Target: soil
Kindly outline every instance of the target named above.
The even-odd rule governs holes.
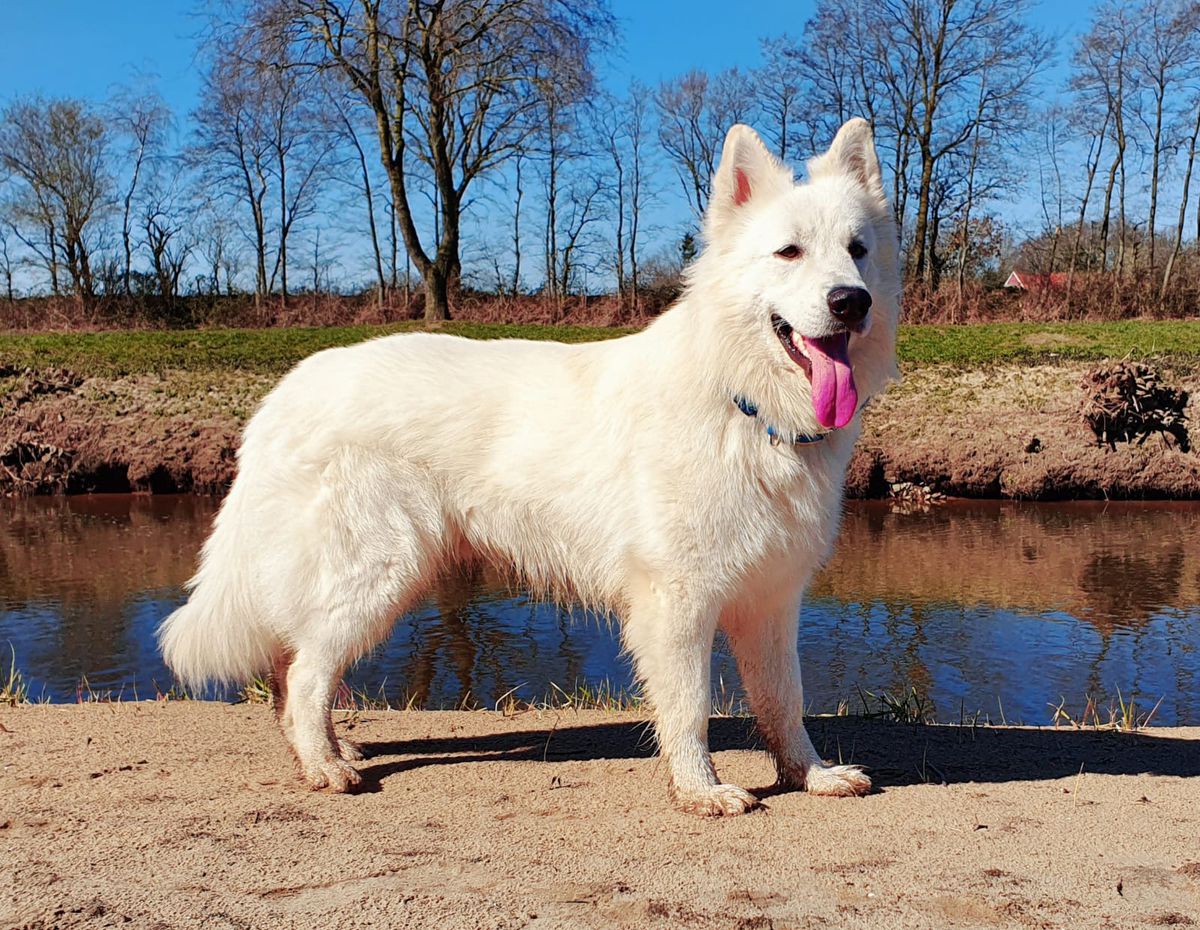
[[[1122,732],[911,726],[851,718],[820,718],[811,723],[815,743],[825,754],[869,765],[879,791],[859,800],[769,792],[773,772],[744,718],[715,718],[710,729],[719,772],[764,797],[761,809],[734,819],[704,820],[669,809],[664,764],[650,753],[643,716],[602,712],[359,712],[336,725],[366,747],[365,791],[348,797],[304,789],[267,706],[165,702],[11,708],[0,711],[0,927],[39,928],[525,928],[921,928],[972,927],[1129,928],[1196,925],[1200,905],[1200,728]]]
[[[849,471],[847,490],[850,497],[945,496],[1032,499],[1103,498],[1200,499],[1200,452],[1186,452],[1157,433],[1142,442],[1099,443],[1081,415],[1087,364],[1064,362],[1050,365],[963,369],[946,366],[922,366],[906,373],[905,381],[876,400],[864,414],[864,431]],[[239,431],[276,377],[240,371],[182,372],[114,378],[78,376],[64,371],[37,372],[0,369],[0,493],[159,492],[223,493],[233,478]],[[1160,366],[1166,382],[1197,396],[1200,373],[1192,366]]]
[[[903,382],[892,387],[864,412],[864,431],[850,466],[847,489],[851,497],[884,497],[909,484],[923,492],[962,497],[1040,500],[1073,499],[1200,499],[1200,453],[1185,451],[1158,433],[1140,442],[1099,443],[1082,415],[1085,377],[1092,364],[1064,363],[1052,365],[1001,366],[966,370],[944,366],[931,366],[906,372]],[[1200,376],[1191,366],[1161,367],[1166,380],[1196,397]],[[1187,412],[1197,409],[1193,400]]]
[[[277,379],[270,375],[239,372],[175,372],[111,378],[79,378],[67,372],[26,372],[0,373],[0,493],[177,492],[221,493],[231,484],[235,471],[235,455],[242,427]]]

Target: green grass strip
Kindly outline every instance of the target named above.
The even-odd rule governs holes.
[[[21,368],[65,367],[84,375],[116,376],[177,370],[238,370],[280,374],[305,357],[325,348],[347,345],[385,334],[423,330],[422,322],[376,326],[242,330],[232,329],[79,333],[0,334],[0,365]],[[1129,321],[1110,323],[1031,324],[1011,323],[962,326],[903,326],[898,340],[902,364],[977,367],[1004,363],[1119,358],[1171,357],[1192,361],[1200,360],[1200,322]],[[451,322],[437,327],[438,331],[476,339],[516,338],[581,342],[618,337],[630,331],[620,329]]]

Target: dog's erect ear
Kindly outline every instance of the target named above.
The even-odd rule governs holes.
[[[886,201],[881,170],[875,148],[869,123],[860,117],[848,121],[840,128],[827,152],[809,161],[807,166],[809,178],[813,180],[834,175],[845,175],[856,181],[881,201]]]
[[[711,240],[747,204],[763,196],[781,193],[791,189],[794,179],[792,171],[771,153],[754,130],[747,126],[739,124],[731,128],[726,137],[705,215],[706,230]]]

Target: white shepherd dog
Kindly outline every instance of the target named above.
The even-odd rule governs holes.
[[[822,763],[805,730],[797,629],[801,592],[830,551],[840,519],[845,469],[860,428],[861,405],[897,376],[894,351],[899,303],[897,235],[867,122],[853,119],[841,128],[827,153],[808,162],[809,182],[799,185],[750,128],[734,126],[725,141],[704,222],[705,249],[689,270],[682,299],[641,333],[584,346],[524,341],[474,341],[437,334],[398,335],[319,353],[299,364],[267,397],[244,432],[238,474],[205,545],[189,601],[166,620],[159,635],[166,661],[187,684],[273,675],[280,721],[311,786],[347,792],[360,782],[357,748],[333,734],[330,706],[346,666],[387,636],[399,614],[419,601],[439,572],[478,560],[515,574],[532,588],[619,616],[624,642],[655,711],[658,744],[669,763],[671,797],[679,808],[701,814],[739,814],[758,803],[745,789],[719,781],[707,746],[711,649],[718,626],[726,633],[781,783],[819,795],[861,795],[871,783],[857,767]]]

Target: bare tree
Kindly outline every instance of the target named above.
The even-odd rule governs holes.
[[[314,231],[312,242],[312,250],[309,268],[311,279],[310,289],[314,295],[331,293],[333,289],[332,272],[337,262],[333,251],[327,249],[322,252],[321,237],[321,229],[319,225]]]
[[[754,121],[756,97],[751,76],[734,68],[710,78],[705,72],[693,71],[660,85],[654,96],[658,119],[660,144],[672,161],[688,203],[697,218],[702,215],[707,204],[711,184],[724,135],[731,125]]]
[[[194,114],[197,131],[193,154],[208,183],[243,207],[250,221],[250,237],[255,253],[255,294],[259,304],[278,287],[285,303],[288,296],[288,244],[296,225],[314,213],[334,142],[333,132],[320,113],[320,99],[311,85],[315,76],[287,66],[286,44],[279,41],[249,47],[245,36],[216,30],[208,44],[210,63],[200,104]],[[258,57],[267,48],[277,57],[274,62]]]
[[[1111,114],[1106,104],[1099,109],[1104,116],[1097,127],[1095,120],[1096,113],[1085,106],[1076,109],[1076,124],[1081,127],[1088,146],[1085,158],[1085,186],[1081,196],[1078,218],[1070,256],[1066,289],[1066,298],[1069,305],[1072,294],[1078,263],[1087,212],[1108,131]]]
[[[628,234],[626,238],[630,284],[636,313],[641,311],[641,252],[645,213],[655,197],[651,179],[653,175],[652,155],[649,140],[651,125],[650,97],[647,88],[634,81],[630,86],[624,109],[626,117],[625,122],[628,151],[627,213],[628,219]]]
[[[1140,21],[1134,35],[1131,51],[1131,62],[1139,76],[1139,83],[1149,89],[1153,103],[1153,121],[1142,120],[1150,135],[1151,166],[1149,211],[1147,220],[1148,232],[1149,264],[1152,271],[1155,266],[1155,237],[1161,161],[1165,153],[1164,122],[1170,118],[1171,93],[1174,86],[1186,76],[1189,64],[1195,64],[1194,53],[1198,23],[1195,16],[1196,3],[1177,0],[1145,0],[1138,12]]]
[[[1200,137],[1200,95],[1193,97],[1193,110],[1195,114],[1188,142],[1178,218],[1172,248],[1165,266],[1160,291],[1160,301],[1166,297],[1174,268],[1181,252],[1190,190]],[[1197,205],[1197,243],[1200,248],[1200,203]]]
[[[169,318],[175,319],[179,306],[180,284],[185,266],[195,246],[195,239],[191,229],[191,204],[186,201],[180,163],[176,162],[173,170],[163,173],[148,186],[142,198],[141,223],[149,259],[152,278],[164,311]]]
[[[362,195],[366,210],[366,218],[376,276],[379,305],[383,306],[389,290],[375,209],[375,194],[366,153],[353,120],[355,101],[339,97],[332,100],[332,105],[336,111],[346,140],[350,143],[358,169]]]
[[[104,213],[110,206],[113,183],[108,164],[110,138],[103,120],[83,101],[68,99],[45,100],[36,96],[12,102],[0,115],[0,165],[10,176],[16,188],[11,210],[22,241],[47,270],[54,294],[61,291],[61,268],[66,270],[73,292],[86,304],[92,302],[97,292],[92,262]]]
[[[540,105],[532,86],[550,75],[590,70],[592,47],[606,36],[612,22],[600,0],[278,0],[253,4],[252,20],[282,24],[297,46],[296,59],[313,67],[337,72],[374,115],[380,157],[389,179],[396,220],[408,254],[424,280],[427,319],[449,317],[449,293],[461,275],[460,219],[472,184],[520,150],[533,127],[531,118]],[[418,229],[412,189],[414,163],[425,165],[436,187],[437,218],[433,249],[428,248]]]
[[[812,133],[803,131],[811,123],[807,118],[802,72],[796,67],[796,44],[787,34],[777,38],[765,39],[760,42],[764,64],[754,72],[753,78],[765,123],[771,129],[767,137],[773,139],[777,153],[786,161],[801,153],[800,140],[811,141]]]
[[[1057,269],[1060,240],[1063,229],[1064,197],[1064,181],[1062,173],[1062,134],[1066,121],[1060,107],[1051,107],[1045,114],[1041,136],[1041,143],[1039,155],[1039,187],[1044,229],[1051,232],[1051,248],[1047,269],[1052,272]]]
[[[610,192],[614,208],[612,266],[615,274],[618,299],[623,309],[640,310],[640,251],[644,229],[644,215],[652,197],[649,162],[650,96],[646,87],[634,81],[623,99],[609,98],[597,117],[597,135],[611,166]]]
[[[201,214],[201,219],[197,222],[195,235],[196,251],[203,262],[204,273],[201,288],[214,297],[221,294],[224,279],[226,297],[235,292],[235,283],[240,267],[235,239],[237,232],[222,210],[214,210],[210,208]]]
[[[1048,40],[1033,31],[1024,20],[1030,4],[1022,0],[894,0],[883,5],[888,17],[883,26],[893,43],[913,55],[917,75],[916,102],[912,119],[914,140],[920,159],[912,249],[912,272],[937,286],[927,257],[937,243],[929,236],[931,199],[939,161],[971,143],[979,124],[995,133],[1003,122],[1006,131],[1021,131],[1030,91],[1030,77],[1044,65]],[[979,106],[962,105],[978,98]]]
[[[1188,75],[1186,92],[1181,94],[1184,104],[1180,109],[1183,133],[1188,133],[1186,115],[1191,114],[1190,135],[1187,135],[1185,164],[1178,215],[1172,248],[1165,266],[1160,291],[1160,300],[1165,299],[1177,261],[1181,252],[1190,191],[1200,138],[1200,3],[1189,2],[1180,5],[1172,25],[1173,30],[1184,37],[1180,68]],[[1200,251],[1200,200],[1198,200],[1196,246]]]
[[[861,0],[820,0],[812,17],[805,24],[803,42],[785,50],[779,61],[792,66],[804,90],[807,106],[805,152],[818,151],[850,117],[862,116],[870,122],[881,157],[891,177],[893,210],[899,227],[904,232],[909,190],[909,171],[916,154],[914,140],[918,72],[913,46],[893,42],[886,10],[869,7]]]
[[[1026,23],[1029,0],[822,0],[805,28],[803,45],[783,48],[780,60],[792,63],[811,108],[837,123],[859,114],[870,121],[892,178],[894,209],[902,231],[910,228],[909,263],[913,273],[935,287],[940,267],[937,237],[951,204],[964,196],[962,180],[966,179],[970,202],[980,199],[987,187],[976,174],[987,164],[997,164],[998,141],[1022,135],[1031,92],[1031,79],[1048,59],[1049,41]],[[812,131],[829,135],[833,129],[818,117]],[[915,214],[908,224],[909,196],[916,197]],[[958,223],[955,228],[970,228],[970,223]]]
[[[121,271],[122,288],[126,296],[131,295],[131,276],[134,248],[133,240],[135,201],[148,164],[162,155],[171,121],[171,112],[160,96],[154,91],[139,93],[122,87],[108,104],[107,119],[124,143],[121,159],[129,171],[122,190],[121,207],[121,239],[123,251],[123,263]]]
[[[201,102],[193,117],[197,127],[193,155],[200,169],[203,183],[216,194],[225,197],[244,209],[250,223],[248,238],[253,248],[255,275],[255,297],[260,306],[268,291],[268,226],[266,199],[270,191],[271,151],[258,106],[259,100],[252,86],[243,80],[241,70],[215,69],[208,76],[202,94]]]
[[[521,292],[521,275],[522,243],[521,228],[522,208],[525,191],[523,181],[524,175],[523,171],[525,159],[524,154],[518,150],[513,157],[514,177],[513,189],[514,193],[512,238],[513,258],[513,265],[509,290],[514,296]]]
[[[1114,145],[1114,153],[1107,172],[1101,216],[1100,239],[1101,272],[1108,268],[1108,244],[1111,225],[1112,199],[1119,177],[1120,234],[1118,270],[1122,269],[1124,257],[1125,219],[1124,172],[1129,139],[1126,122],[1131,99],[1136,98],[1131,77],[1130,60],[1134,29],[1130,8],[1117,0],[1110,0],[1095,10],[1092,28],[1081,39],[1075,57],[1076,72],[1072,84],[1078,93],[1096,98],[1103,104],[1107,117],[1105,121]]]
[[[6,301],[10,304],[15,303],[14,284],[14,274],[16,261],[12,240],[16,238],[13,228],[7,221],[0,221],[0,274],[3,278]]]
[[[980,163],[990,139],[984,136],[984,112],[988,102],[988,84],[986,76],[978,84],[978,95],[971,135],[968,162],[966,170],[967,181],[960,226],[962,231],[958,247],[956,284],[958,313],[962,313],[965,306],[965,291],[967,267],[967,256],[970,249],[970,239],[972,212],[978,196],[976,185]],[[1053,145],[1048,148],[1057,174],[1057,150]],[[930,238],[936,246],[936,233]]]
[[[537,87],[542,106],[539,129],[530,138],[540,159],[545,208],[544,230],[544,271],[545,293],[560,304],[566,293],[569,277],[561,272],[560,263],[566,260],[558,239],[563,232],[561,212],[566,199],[572,200],[572,214],[577,213],[578,191],[572,188],[569,167],[587,156],[593,140],[587,134],[596,115],[589,112],[585,95],[586,85],[573,81],[562,82],[547,80],[538,83]]]
[[[597,211],[606,182],[599,173],[582,173],[570,187],[560,216],[561,228],[558,237],[559,244],[551,270],[556,275],[553,291],[560,299],[575,290],[585,289],[579,278],[591,268],[585,260],[589,245],[588,234],[600,218]]]

